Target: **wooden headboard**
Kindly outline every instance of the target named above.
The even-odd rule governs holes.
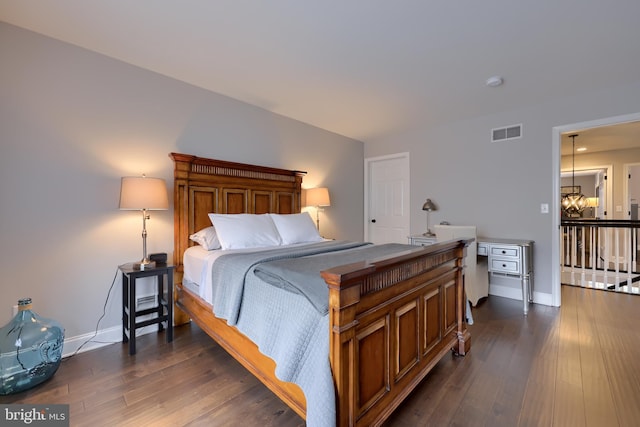
[[[174,262],[176,274],[176,284],[182,281],[184,251],[194,243],[189,240],[189,235],[211,225],[208,213],[253,213],[257,214],[270,213],[279,213],[284,214],[299,213],[301,209],[301,183],[305,172],[259,166],[202,158],[187,154],[172,153],[168,155],[174,162]]]

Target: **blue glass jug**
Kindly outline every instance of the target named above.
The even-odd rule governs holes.
[[[12,394],[26,390],[35,386],[50,378],[56,371],[60,365],[64,339],[64,328],[54,320],[42,318],[32,311],[31,298],[19,299],[18,306],[19,312],[9,323],[0,329],[0,395]]]

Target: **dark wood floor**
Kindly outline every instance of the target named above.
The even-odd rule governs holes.
[[[387,427],[398,426],[640,426],[640,296],[562,286],[562,309],[534,305],[525,319],[520,302],[492,296],[474,309],[475,324],[471,326],[472,350],[465,358],[445,357],[386,423]],[[126,345],[118,343],[64,360],[53,379],[28,392],[0,397],[0,403],[69,403],[72,426],[269,426],[304,426],[302,420],[195,326],[176,327],[174,343],[166,345],[163,333],[146,335],[138,339],[138,354],[129,357]]]

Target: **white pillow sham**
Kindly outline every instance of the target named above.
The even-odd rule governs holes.
[[[203,229],[189,236],[189,239],[201,245],[206,251],[220,249],[221,245],[214,227],[210,226]]]
[[[272,219],[268,214],[220,214],[210,213],[209,217],[216,231],[222,249],[237,249],[276,246],[281,245],[281,239]]]
[[[304,212],[299,214],[269,214],[273,221],[281,238],[283,245],[298,243],[315,242],[324,240],[319,234],[313,221],[308,212]]]

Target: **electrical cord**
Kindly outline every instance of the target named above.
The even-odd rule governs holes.
[[[62,359],[69,359],[75,356],[84,346],[90,342],[103,343],[110,344],[120,342],[118,341],[109,342],[99,341],[92,340],[97,336],[99,328],[100,321],[105,317],[106,313],[107,304],[110,296],[115,284],[118,274],[118,268],[115,273],[106,298],[104,302],[102,315],[99,318],[97,322],[94,334],[77,348],[72,354]]]
[[[103,306],[103,310],[102,314],[96,323],[96,327],[93,335],[79,346],[72,354],[63,358],[63,360],[73,358],[87,343],[92,342],[102,344],[113,344],[121,342],[120,340],[116,341],[100,341],[94,340],[98,333],[100,321],[105,317],[107,305],[118,275],[119,269],[116,269],[115,273],[106,298]],[[158,286],[157,282],[155,286]],[[138,335],[136,332],[136,338]]]

